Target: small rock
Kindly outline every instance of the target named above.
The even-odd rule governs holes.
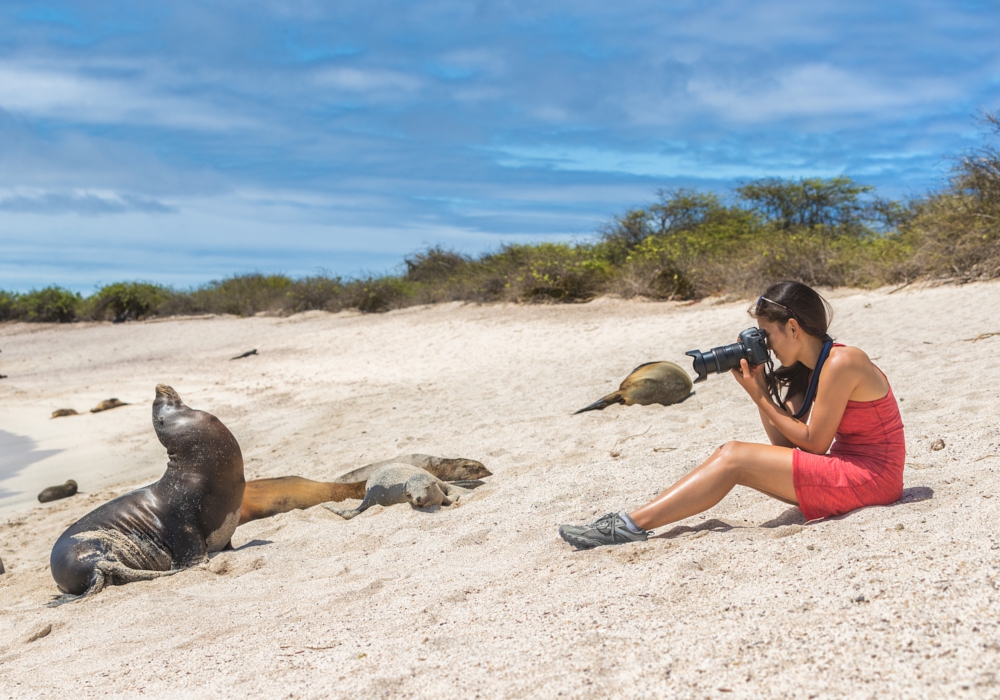
[[[808,545],[807,544],[806,549],[810,551],[814,551],[815,549],[816,548],[812,545]]]
[[[853,602],[859,603],[863,603],[868,602],[865,596],[864,595],[860,595],[854,598],[853,597]]]
[[[939,451],[945,448],[945,442],[941,439],[936,439],[931,445],[931,451]]]
[[[904,525],[902,523],[895,525],[895,529],[898,531],[901,531],[905,529]]]
[[[36,632],[35,632],[27,638],[25,643],[31,643],[47,636],[51,633],[52,629],[52,624],[47,624],[39,628]]]

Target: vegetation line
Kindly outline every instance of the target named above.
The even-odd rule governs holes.
[[[185,291],[143,282],[121,282],[105,286],[87,298],[54,285],[24,294],[0,291],[0,321],[67,322],[90,319],[120,321],[185,314],[288,314],[312,309],[376,312],[413,305],[450,301],[577,302],[602,294],[670,300],[692,300],[715,294],[753,294],[777,279],[797,279],[813,286],[871,287],[898,283],[897,291],[919,278],[958,282],[1000,277],[1000,149],[990,144],[956,158],[949,182],[939,191],[905,202],[882,199],[869,187],[847,178],[787,180],[771,178],[745,183],[726,196],[686,189],[663,190],[649,207],[627,211],[601,230],[593,243],[510,245],[474,258],[435,246],[406,258],[406,272],[355,280],[323,275],[293,279],[283,275],[243,274]],[[982,120],[993,136],[1000,136],[1000,116],[986,113]]]

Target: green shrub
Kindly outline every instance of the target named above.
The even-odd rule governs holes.
[[[336,311],[342,308],[342,297],[344,293],[344,286],[341,278],[319,275],[305,278],[294,281],[286,294],[286,309],[293,313],[311,310],[317,310]]]
[[[192,311],[233,314],[240,316],[251,316],[259,312],[267,312],[278,313],[284,310],[288,292],[293,284],[291,279],[283,275],[265,275],[258,272],[249,274],[232,276],[221,281],[214,281],[201,288],[189,293],[193,301]]]
[[[0,290],[0,322],[16,319],[18,294]]]
[[[57,286],[52,286],[39,290],[35,290],[17,297],[15,304],[15,313],[17,318],[30,322],[50,322],[67,323],[77,320],[79,310],[83,302],[81,295]]]
[[[173,294],[170,290],[160,285],[138,282],[121,282],[102,287],[89,301],[91,307],[89,316],[98,320],[111,320],[116,323],[132,320],[137,320],[156,313],[159,309]]]

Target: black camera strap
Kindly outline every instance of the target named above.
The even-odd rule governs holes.
[[[820,371],[828,356],[833,344],[833,340],[829,340],[825,344],[820,354],[810,380],[803,404],[798,411],[793,416],[796,420],[800,420],[807,415],[814,401],[820,375]]]

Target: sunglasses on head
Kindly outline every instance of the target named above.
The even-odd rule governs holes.
[[[794,313],[791,308],[761,295],[754,306],[753,311],[753,316],[758,316],[761,309],[762,303],[766,302],[778,306],[787,310],[792,318],[794,317]]]

